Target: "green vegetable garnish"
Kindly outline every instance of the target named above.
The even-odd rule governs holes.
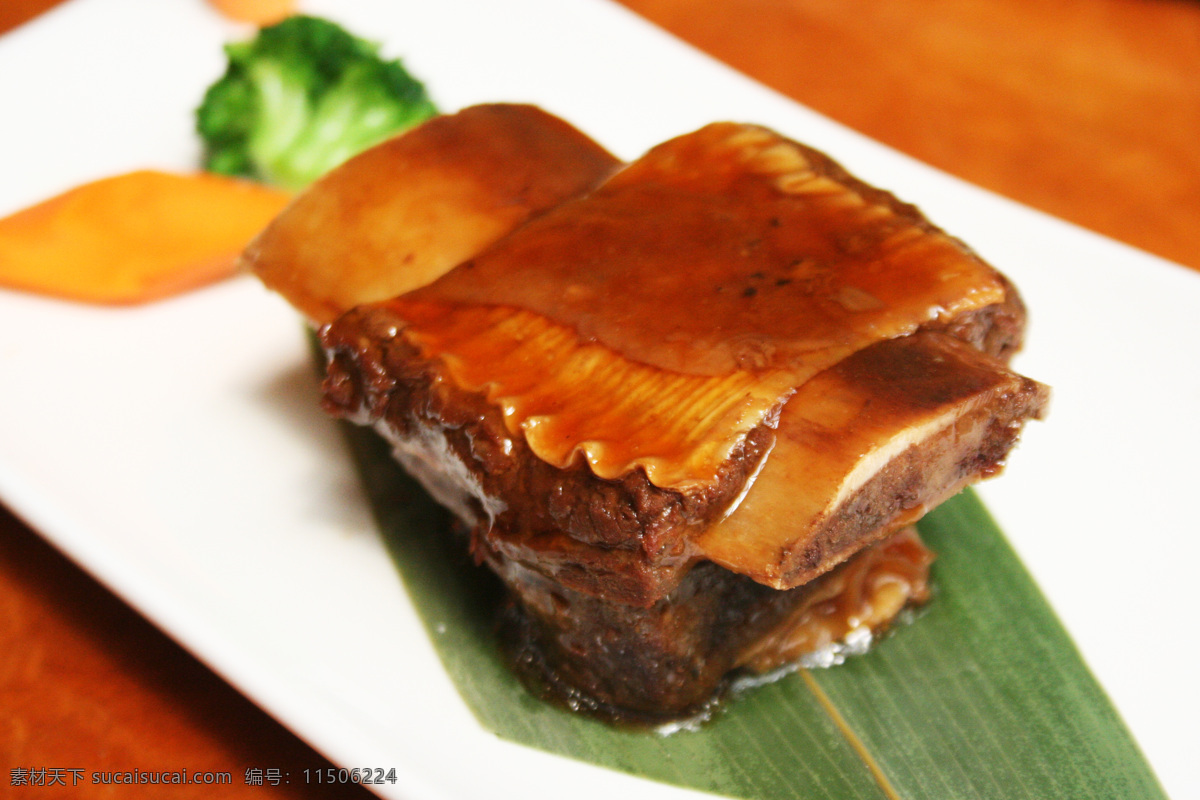
[[[197,113],[197,129],[206,146],[204,167],[211,172],[247,177],[290,190],[300,189],[353,155],[438,113],[421,82],[411,76],[399,60],[383,60],[377,45],[353,35],[331,21],[309,16],[295,16],[261,30],[253,40],[226,45],[229,63],[225,74],[208,89]]]

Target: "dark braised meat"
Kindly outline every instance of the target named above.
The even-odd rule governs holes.
[[[618,722],[655,723],[705,715],[733,677],[765,673],[807,658],[815,665],[835,664],[842,657],[842,643],[853,630],[860,634],[859,650],[886,629],[901,608],[927,600],[927,571],[933,557],[910,527],[866,549],[848,561],[801,587],[779,591],[705,561],[696,566],[671,593],[647,608],[611,602],[565,588],[537,572],[502,563],[499,570],[515,600],[505,611],[503,633],[511,658],[529,685],[553,700]]]
[[[738,670],[761,671],[824,648],[853,629],[817,633],[805,616],[813,605],[880,593],[863,631],[882,629],[906,603],[922,601],[928,556],[907,527],[959,488],[998,472],[1025,422],[1043,415],[1049,391],[1006,367],[1022,340],[1026,309],[1009,281],[907,204],[854,178],[823,154],[757,126],[717,123],[664,143],[622,168],[582,134],[530,107],[485,106],[442,119],[350,164],[360,172],[392,171],[410,179],[389,188],[373,178],[370,202],[354,194],[355,174],[338,170],[297,202],[247,253],[251,265],[318,321],[329,358],[324,404],[331,413],[378,429],[407,469],[470,527],[473,553],[505,579],[514,599],[506,618],[524,673],[578,707],[654,719],[695,712]],[[352,290],[327,299],[324,287],[342,263],[353,273]],[[502,145],[470,160],[463,154],[485,138],[490,118]],[[380,230],[355,220],[378,205],[396,212]],[[342,253],[342,262],[312,266],[319,253]],[[504,199],[516,185],[523,187],[511,210]],[[874,571],[904,578],[871,582]],[[386,259],[385,280],[369,273]],[[381,300],[379,286],[403,287]],[[516,161],[508,177],[501,150]],[[531,142],[553,145],[547,158]],[[421,167],[430,152],[439,167]]]
[[[1039,417],[1047,400],[1046,389],[947,334],[922,333],[873,345],[810,380],[790,398],[775,419],[752,430],[703,495],[655,487],[639,469],[613,481],[600,478],[582,460],[562,470],[537,458],[521,438],[509,435],[500,412],[477,395],[466,393],[396,340],[362,324],[397,327],[385,304],[351,312],[324,333],[331,352],[326,400],[336,413],[371,422],[393,444],[397,458],[443,503],[472,526],[474,549],[489,562],[514,561],[576,591],[631,605],[650,605],[671,591],[696,560],[713,560],[776,588],[790,588],[817,576],[862,547],[915,520],[959,489],[999,470],[1026,419]],[[725,515],[742,494],[736,513]]]

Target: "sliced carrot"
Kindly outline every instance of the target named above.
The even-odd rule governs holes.
[[[0,220],[0,285],[82,301],[117,304],[145,302],[196,287],[234,274],[238,253],[289,201],[289,194],[249,182],[205,173],[181,174],[140,170],[88,183]]]
[[[209,0],[210,4],[222,14],[233,20],[263,25],[275,23],[294,13],[296,5],[295,0]]]

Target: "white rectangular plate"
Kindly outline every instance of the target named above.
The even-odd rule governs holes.
[[[249,279],[239,279],[148,307],[104,310],[0,290],[0,496],[35,528],[313,745],[344,766],[396,766],[400,780],[382,791],[403,798],[532,797],[661,798],[691,794],[507,744],[478,728],[440,667],[379,541],[336,431],[317,409],[317,392],[301,323],[288,307]],[[1194,721],[1200,717],[1191,598],[1200,544],[1193,507],[1200,440],[1200,276],[977,190],[871,142],[737,75],[603,0],[421,0],[313,0],[303,8],[340,20],[405,59],[447,110],[483,101],[532,101],[568,119],[623,157],[718,118],[764,123],[832,154],[856,174],[909,200],[1016,280],[1030,306],[1033,329],[1018,367],[1056,390],[1050,421],[1032,426],[1005,476],[980,492],[1072,633],[1174,797],[1200,797],[1200,774],[1194,768]],[[76,0],[0,40],[0,105],[6,120],[0,159],[0,215],[86,180],[140,167],[189,168],[199,163],[191,110],[224,66],[220,43],[246,31],[221,21],[199,0]]]

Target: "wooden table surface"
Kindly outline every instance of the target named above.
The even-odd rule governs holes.
[[[1200,270],[1200,2],[1189,0],[946,0],[930,3],[860,0],[852,9],[837,0],[621,0],[626,6],[753,77],[886,144],[988,189]],[[234,779],[230,788],[182,787],[172,797],[294,797],[367,796],[362,789],[244,785],[247,767],[292,773],[329,764],[0,507],[0,760],[4,769],[229,771]],[[0,33],[54,4],[55,0],[3,0],[0,4]],[[68,791],[76,798],[142,795],[134,790],[117,795],[85,778]],[[2,774],[0,796],[9,790],[10,774]]]

